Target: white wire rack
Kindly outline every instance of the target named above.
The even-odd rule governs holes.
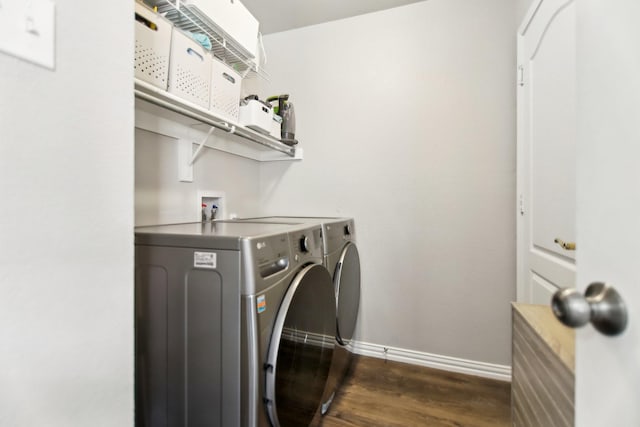
[[[208,36],[212,44],[212,54],[229,65],[245,78],[250,73],[254,73],[265,80],[269,80],[269,76],[253,55],[231,37],[205,14],[195,6],[180,0],[144,0],[145,3],[152,7],[157,7],[157,11],[173,23],[175,27],[185,31],[204,34]]]
[[[278,152],[284,154],[287,158],[296,159],[301,159],[301,151],[295,147],[290,146],[268,135],[262,134],[239,124],[220,117],[210,111],[156,87],[139,79],[135,79],[135,84],[134,93],[136,98],[173,112],[201,123],[237,136],[251,142],[255,143],[268,150]]]

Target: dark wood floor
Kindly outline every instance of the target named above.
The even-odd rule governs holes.
[[[367,357],[356,356],[345,382],[335,399],[327,415],[316,418],[317,425],[324,427],[372,427],[383,426],[388,427],[437,426],[510,426],[510,383],[504,382]]]

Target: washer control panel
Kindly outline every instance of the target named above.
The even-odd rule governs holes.
[[[291,252],[295,261],[306,263],[312,261],[317,261],[314,259],[321,259],[323,255],[322,240],[322,229],[319,225],[303,229],[290,232]]]
[[[259,276],[264,278],[272,275],[282,270],[286,270],[289,265],[291,256],[290,252],[288,236],[286,234],[278,235],[261,238],[256,238],[252,240],[251,245],[252,258],[255,263],[255,267]]]

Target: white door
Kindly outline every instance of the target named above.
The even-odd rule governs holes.
[[[575,0],[535,0],[519,30],[518,37],[518,194],[519,198],[518,233],[518,302],[548,305],[552,295],[558,288],[575,286],[575,253],[572,245],[576,240],[575,222],[576,196],[575,124]]]
[[[640,22],[640,2],[636,0],[577,0],[577,235],[579,240],[577,286],[582,291],[590,282],[603,281],[611,283],[619,292],[627,304],[629,320],[627,328],[620,336],[608,337],[601,335],[590,325],[576,330],[576,426],[640,426]]]

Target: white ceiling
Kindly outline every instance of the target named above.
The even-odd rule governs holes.
[[[392,8],[425,0],[240,0],[260,22],[260,31],[264,34],[268,34],[321,23]]]

